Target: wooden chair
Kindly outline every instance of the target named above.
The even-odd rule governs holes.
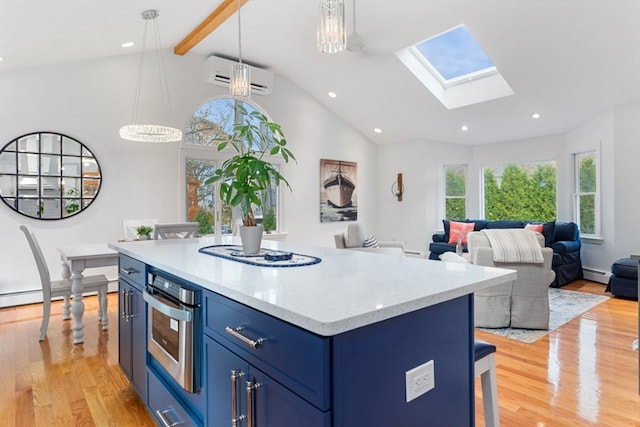
[[[51,302],[53,298],[63,297],[63,319],[67,320],[71,318],[70,313],[71,280],[67,279],[55,280],[51,280],[49,270],[41,250],[33,232],[26,225],[21,225],[20,229],[24,232],[34,257],[37,266],[41,281],[43,293],[43,317],[40,332],[40,342],[45,339],[49,321],[51,308]],[[99,299],[99,310],[98,317],[101,322],[106,319],[107,313],[107,298],[108,280],[105,275],[83,276],[84,293],[97,292]]]
[[[199,224],[198,222],[187,222],[183,223],[173,223],[155,224],[154,231],[154,240],[166,239],[195,238],[197,235]]]
[[[485,421],[485,427],[500,427],[496,374],[495,359],[494,355],[496,350],[496,346],[487,342],[475,340],[474,345],[475,375],[481,377],[482,396]]]

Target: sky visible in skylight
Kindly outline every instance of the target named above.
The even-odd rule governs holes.
[[[471,33],[465,25],[461,25],[432,38],[415,45],[415,47],[424,57],[438,72],[446,82],[447,81],[481,71],[495,66],[479,45]]]

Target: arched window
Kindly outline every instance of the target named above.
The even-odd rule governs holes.
[[[205,180],[212,175],[219,164],[233,154],[225,151],[218,152],[217,144],[233,135],[234,125],[243,121],[242,108],[248,113],[255,111],[267,114],[254,104],[225,97],[211,99],[199,107],[190,119],[183,133],[183,152],[184,156],[186,217],[188,221],[200,222],[199,234],[226,234],[233,233],[236,226],[242,217],[240,209],[234,209],[222,203],[217,194],[217,185],[204,185]],[[277,229],[278,205],[278,193],[275,187],[263,194],[263,206],[254,210],[257,222],[268,231]]]

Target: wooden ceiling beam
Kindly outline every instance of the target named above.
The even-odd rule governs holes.
[[[238,10],[238,4],[237,0],[223,0],[223,2],[188,35],[179,43],[174,48],[174,53],[178,55],[183,55],[187,53],[200,42],[226,21],[231,16]],[[240,0],[240,7],[244,6],[249,0]]]

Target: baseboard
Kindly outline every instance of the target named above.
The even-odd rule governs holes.
[[[7,293],[0,295],[0,308],[17,306],[22,305],[40,303],[43,301],[42,296],[42,289],[37,289],[35,290],[23,291]],[[110,281],[108,287],[108,292],[117,292],[118,288],[118,281]]]
[[[583,275],[584,279],[604,284],[608,284],[610,273],[605,271],[588,268],[583,268]]]

